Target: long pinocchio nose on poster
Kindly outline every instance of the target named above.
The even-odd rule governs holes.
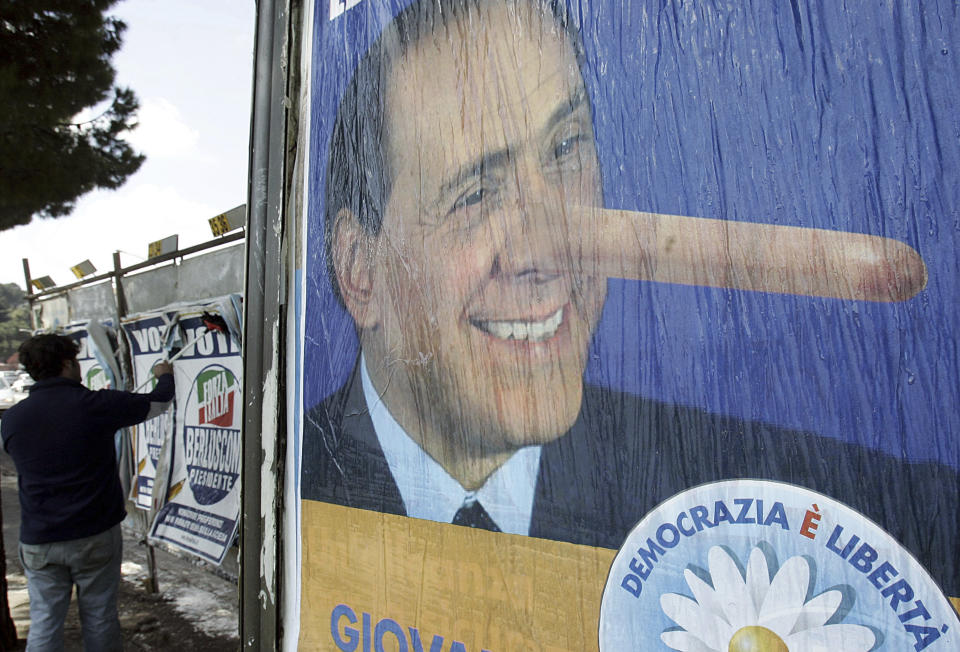
[[[905,243],[888,238],[850,232],[588,207],[567,207],[566,222],[574,249],[566,253],[585,275],[776,293],[894,303],[910,299],[925,287],[927,279],[926,265],[918,252]]]

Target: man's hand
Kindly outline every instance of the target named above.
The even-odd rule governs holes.
[[[155,364],[152,370],[155,377],[159,378],[160,377],[166,374],[173,374],[173,367],[171,363],[166,361],[162,361]]]

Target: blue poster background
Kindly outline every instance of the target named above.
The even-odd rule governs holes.
[[[650,397],[855,441],[912,459],[938,459],[960,467],[958,394],[960,297],[956,254],[960,217],[960,9],[954,0],[878,3],[643,0],[575,4],[588,59],[585,80],[592,100],[607,207],[861,232],[903,240],[922,255],[929,273],[928,287],[908,302],[884,304],[611,280],[604,316],[593,342],[587,376],[589,381]],[[328,141],[339,99],[357,61],[400,5],[364,0],[331,23],[327,2],[317,2],[313,49],[308,228],[306,241],[303,404],[308,409],[341,385],[353,366],[356,346],[352,323],[329,292],[323,257],[322,201]]]

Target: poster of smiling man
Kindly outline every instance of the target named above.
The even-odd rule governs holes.
[[[302,210],[303,248],[296,288],[294,474],[297,513],[290,521],[287,574],[298,600],[285,625],[303,649],[623,650],[623,632],[654,632],[642,649],[749,649],[756,641],[797,646],[793,625],[765,620],[761,595],[786,595],[818,646],[869,650],[882,639],[951,647],[960,627],[948,597],[960,597],[958,399],[956,225],[960,215],[960,123],[957,119],[960,16],[947,0],[916,5],[773,2],[494,0],[316,1],[309,20],[309,143]],[[689,614],[710,620],[721,574],[735,592],[749,589],[755,614],[719,638]],[[881,602],[891,606],[891,618],[855,620]],[[642,594],[646,610],[638,623],[624,620]]]

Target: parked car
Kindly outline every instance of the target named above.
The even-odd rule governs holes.
[[[8,375],[4,374],[0,376],[0,414],[20,401],[27,397],[28,393],[24,390],[18,390],[13,386],[21,380],[17,378],[11,381]]]
[[[10,386],[14,391],[24,393],[28,392],[29,388],[35,383],[34,379],[26,372],[20,372],[16,380],[12,382]]]

